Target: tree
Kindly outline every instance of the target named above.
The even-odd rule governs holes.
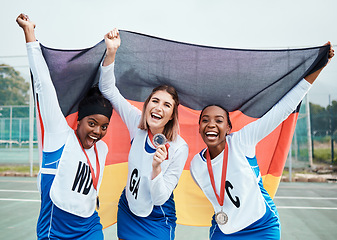
[[[29,98],[29,92],[28,94],[29,87],[29,83],[25,82],[25,79],[19,74],[21,73],[17,71],[12,67],[5,64],[0,64],[0,105],[24,105],[28,104]]]
[[[329,127],[329,131],[330,129],[333,135],[336,132],[337,128],[337,101],[333,100],[331,105],[327,106],[327,111],[329,115],[328,115],[330,120],[331,128],[331,130]]]
[[[311,103],[309,104],[310,108],[310,112],[311,130],[313,136],[326,136],[328,133],[329,135],[329,114],[327,110],[323,107],[319,105]]]

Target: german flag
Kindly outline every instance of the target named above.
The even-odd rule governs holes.
[[[201,108],[209,104],[218,104],[228,108],[233,125],[232,131],[237,131],[247,124],[261,117],[305,76],[320,68],[327,62],[329,46],[323,46],[299,49],[257,50],[219,48],[183,43],[126,31],[120,31],[122,43],[117,52],[115,63],[116,84],[123,96],[141,110],[144,101],[154,87],[165,84],[175,87],[178,92],[181,104],[179,110],[180,134],[189,145],[189,156],[178,185],[174,192],[177,212],[178,224],[201,226],[208,226],[214,209],[191,178],[189,171],[190,162],[195,154],[201,151],[205,146],[198,132],[198,119]],[[77,105],[91,87],[98,83],[99,66],[105,55],[105,43],[102,41],[93,47],[79,50],[59,50],[41,46],[56,90],[61,108],[70,126],[75,129],[77,124]],[[126,184],[127,172],[127,162],[130,143],[128,131],[118,114],[113,113],[107,135],[102,140],[108,144],[109,151],[100,192],[100,206],[99,214],[104,228],[116,223],[118,199]],[[273,198],[278,187],[297,120],[298,113],[296,110],[270,134],[257,145],[257,158],[265,187]],[[42,125],[39,133],[43,133]]]

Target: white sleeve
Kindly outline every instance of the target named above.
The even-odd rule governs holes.
[[[64,133],[70,131],[70,127],[69,127],[65,118],[60,108],[57,97],[55,89],[50,76],[49,70],[46,63],[44,58],[38,41],[34,42],[30,42],[26,44],[30,69],[32,73],[33,77],[34,88],[37,95],[39,106],[40,112],[42,119],[44,130],[44,141],[43,145],[44,151],[54,151],[58,149],[65,144],[67,134]]]
[[[304,97],[311,87],[310,83],[303,79],[292,89],[277,103],[267,113],[257,120],[249,124],[239,131],[236,135],[240,138],[240,142],[244,145],[255,145],[270,133],[292,113],[296,108],[300,102]]]
[[[202,189],[199,184],[194,175],[194,170],[195,172],[194,167],[194,161],[197,161],[196,156],[199,154],[195,155],[190,164],[190,172],[191,176],[194,181],[198,186],[201,190],[202,190]]]
[[[129,131],[131,141],[133,139],[137,131],[139,122],[140,121],[141,111],[137,108],[129,103],[120,93],[115,85],[116,79],[115,81],[114,68],[114,63],[107,66],[100,66],[100,71],[99,88],[104,97],[108,99],[111,103],[115,111],[118,113],[122,120],[126,125]]]
[[[168,200],[178,183],[180,177],[184,168],[188,155],[188,146],[189,145],[185,144],[178,148],[174,155],[172,161],[164,173],[162,172],[151,181],[150,189],[152,200],[154,205],[162,205]]]

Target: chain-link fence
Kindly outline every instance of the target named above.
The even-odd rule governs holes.
[[[29,164],[29,106],[0,106],[0,164]],[[326,129],[326,135],[315,136],[311,134],[312,130],[309,125],[311,121],[308,121],[309,113],[307,102],[307,97],[302,102],[297,123],[290,150],[291,156],[291,164],[289,161],[289,156],[286,163],[286,167],[290,167],[297,169],[308,168],[315,164],[324,163],[326,164],[333,163],[331,151],[331,133],[329,136],[329,129]],[[33,162],[37,164],[38,162],[38,149],[36,125],[36,121],[34,117],[33,146]],[[310,119],[326,118],[327,116],[320,114],[316,114]],[[334,141],[334,149],[337,149],[336,143]],[[335,160],[337,156],[337,153],[335,153]],[[333,139],[337,139],[336,135]]]
[[[0,164],[29,164],[29,150],[30,134],[34,134],[33,135],[33,162],[37,164],[38,162],[38,147],[36,125],[36,121],[34,117],[32,120],[34,123],[34,130],[30,133],[30,125],[29,110],[29,106],[0,106]]]
[[[335,140],[337,139],[337,132],[333,133],[330,119],[332,115],[327,114],[326,112],[320,113],[315,113],[311,112],[307,102],[308,98],[305,98],[302,102],[299,112],[299,114],[289,154],[285,167],[289,168],[300,169],[311,168],[320,165],[331,165],[336,164],[337,159],[337,145]],[[311,125],[316,123],[321,121],[321,128],[320,133],[315,132],[315,128]],[[325,124],[323,123],[330,123],[331,124]]]

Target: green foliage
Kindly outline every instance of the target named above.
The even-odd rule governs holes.
[[[333,134],[337,129],[337,101],[333,100],[331,105],[327,106],[327,110],[329,117],[329,126],[331,126],[331,130]]]
[[[331,130],[334,134],[337,130],[337,101],[332,101],[332,104],[328,106],[325,108],[321,106],[316,104],[310,103],[310,111],[311,131],[313,136],[316,137],[323,137],[331,134]]]
[[[27,105],[29,98],[28,92],[29,88],[29,83],[25,82],[25,79],[19,74],[21,73],[17,71],[12,67],[5,64],[0,64],[0,105]]]
[[[314,157],[313,159],[315,163],[322,163],[331,164],[331,150],[328,148],[316,148],[314,152]],[[337,165],[337,151],[335,148],[334,153],[334,158],[333,165]]]
[[[316,137],[317,136],[324,136],[328,134],[329,124],[328,114],[327,110],[323,107],[319,105],[311,103],[310,104],[310,113],[311,129],[312,135]]]

